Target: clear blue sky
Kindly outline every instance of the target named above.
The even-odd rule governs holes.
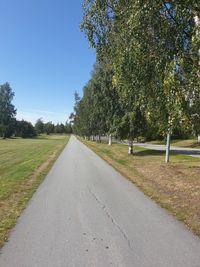
[[[89,46],[84,34],[80,32],[79,27],[82,17],[82,0],[66,1],[68,0],[0,0],[0,34],[1,38],[0,45],[0,83],[9,82],[15,94],[14,103],[18,111],[17,118],[23,118],[34,123],[37,118],[43,117],[44,121],[65,122],[68,116],[73,109],[74,93],[75,90],[82,94],[82,89],[90,77],[92,67],[95,62],[95,52]]]

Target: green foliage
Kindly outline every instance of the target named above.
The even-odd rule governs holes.
[[[138,137],[141,136],[145,136],[146,125],[146,121],[145,118],[142,113],[139,109],[134,110],[136,111],[125,113],[125,114],[121,119],[117,121],[116,127],[116,131],[115,135],[121,139],[124,139],[133,140]]]
[[[59,124],[55,125],[55,133],[60,133],[58,134],[65,133],[65,128],[64,124],[60,123],[62,124]]]
[[[10,87],[9,83],[4,83],[6,84],[0,85],[0,136],[4,138],[9,137],[12,135],[13,121],[14,117],[16,113],[16,110],[12,102],[14,96],[14,92],[13,92],[11,87]]]
[[[133,138],[144,133],[145,129],[147,138],[165,136],[169,132],[175,135],[179,132],[182,136],[200,132],[200,97],[199,48],[200,42],[199,1],[172,1],[168,2],[159,0],[144,3],[144,1],[98,0],[84,0],[84,15],[81,28],[85,33],[91,46],[96,49],[98,65],[107,62],[105,70],[108,70],[111,76],[112,86],[106,86],[110,92],[115,87],[118,102],[115,106],[115,112],[111,114],[110,122],[107,128],[99,122],[106,121],[104,114],[106,110],[100,97],[96,97],[99,93],[104,98],[101,87],[103,82],[100,75],[97,81],[94,74],[88,85],[90,88],[94,83],[97,91],[92,102],[98,101],[93,108],[90,104],[90,111],[85,110],[85,114],[89,113],[86,118],[93,114],[97,113],[98,120],[94,123],[96,131],[113,132],[124,138]],[[87,124],[89,120],[85,119],[84,128],[85,135],[92,132]],[[82,110],[86,109],[85,100],[80,100],[80,106]],[[98,108],[103,106],[104,112],[100,112]],[[120,112],[116,113],[118,107]],[[135,118],[140,114],[139,119]],[[90,89],[91,93],[95,90]]]
[[[55,127],[53,123],[52,122],[48,122],[44,124],[44,132],[48,135],[52,133],[54,133],[54,129]]]
[[[43,118],[39,118],[36,122],[35,125],[35,129],[37,133],[37,134],[41,134],[44,133],[44,123],[42,119]]]
[[[74,132],[82,136],[99,135],[105,134],[114,131],[113,126],[113,120],[116,115],[120,113],[120,108],[118,98],[118,94],[115,88],[112,83],[112,73],[106,63],[100,62],[102,63],[97,63],[93,70],[92,77],[85,87],[84,90],[84,94],[82,99],[75,103],[75,107],[74,109],[75,113],[74,118],[74,127],[73,125]]]
[[[72,132],[72,127],[71,122],[67,123],[69,122],[66,122],[65,127],[65,133],[67,134],[71,134]]]
[[[31,123],[24,120],[20,120],[22,121],[16,121],[15,134],[16,136],[24,138],[29,138],[36,137],[36,135],[37,135],[34,127]]]

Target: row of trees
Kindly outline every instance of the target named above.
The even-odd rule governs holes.
[[[72,132],[72,128],[70,123],[66,122],[66,124],[59,124],[55,125],[51,122],[43,123],[42,119],[38,119],[34,127],[30,122],[23,120],[18,120],[15,118],[16,114],[16,110],[12,102],[14,95],[14,93],[11,88],[9,84],[10,83],[6,83],[2,85],[0,85],[0,137],[4,138],[8,138],[12,136],[15,136],[25,138],[31,138],[43,133],[49,134],[54,133],[61,133],[61,134],[65,133],[69,134]]]
[[[40,119],[42,118],[38,119],[35,125],[35,129],[38,134],[42,134],[44,133],[48,134],[48,135],[53,133],[64,134],[71,134],[72,132],[72,128],[71,123],[66,122],[65,126],[63,123],[54,125],[50,120],[50,122],[44,123],[42,119]]]
[[[198,0],[168,1],[156,0],[147,2],[131,0],[127,1],[113,0],[84,0],[84,15],[81,27],[88,39],[91,46],[96,49],[97,61],[91,78],[85,87],[83,98],[75,96],[74,129],[75,133],[86,136],[106,134],[113,135],[121,139],[128,139],[130,143],[129,153],[132,153],[133,140],[141,136],[149,139],[165,137],[168,142],[168,152],[170,145],[170,136],[183,137],[200,132],[200,74],[199,70],[200,62],[200,29],[199,14],[200,8]],[[166,154],[166,162],[170,156]]]

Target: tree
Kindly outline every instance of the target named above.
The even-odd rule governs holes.
[[[91,45],[96,48],[98,60],[104,60],[107,56],[113,71],[113,82],[118,91],[121,106],[123,107],[124,119],[115,121],[122,122],[128,122],[128,113],[136,117],[132,114],[139,106],[144,118],[148,118],[148,125],[151,125],[151,119],[156,122],[156,127],[163,135],[168,136],[168,141],[175,128],[182,123],[184,125],[191,121],[191,107],[198,101],[200,92],[198,67],[199,61],[198,50],[199,52],[199,32],[198,1],[195,0],[189,3],[186,1],[178,1],[168,2],[157,0],[144,4],[144,1],[127,1],[129,2],[108,0],[103,1],[99,0],[84,1],[84,15],[83,22],[81,27],[85,32]],[[168,149],[165,151],[169,152],[169,148],[170,142],[168,142]],[[169,158],[167,154],[167,162]]]
[[[34,127],[31,123],[24,120],[20,120],[22,121],[16,121],[16,136],[24,138],[32,138],[36,136],[36,131]]]
[[[37,133],[37,134],[41,134],[44,133],[44,123],[42,119],[43,118],[39,118],[36,122],[35,125],[35,129]]]
[[[68,124],[68,121],[66,121],[65,128],[65,133],[67,134],[71,134],[72,132],[72,126],[70,122]]]
[[[83,98],[76,102],[74,110],[74,129],[75,133],[79,134],[88,138],[92,136],[92,138],[97,135],[97,141],[100,141],[100,136],[107,134],[111,135],[114,131],[113,126],[113,119],[115,114],[119,113],[119,108],[118,95],[116,89],[112,83],[112,73],[109,66],[106,62],[98,62],[94,67],[91,78],[87,84],[84,88]]]
[[[48,122],[44,124],[44,133],[45,131],[47,135],[52,134],[50,133],[54,133],[55,127],[53,123],[52,122]]]
[[[55,133],[57,133],[61,134],[65,133],[65,125],[61,123],[62,124],[59,124],[55,125]]]
[[[3,138],[10,137],[12,133],[13,132],[9,130],[9,128],[11,125],[16,114],[16,110],[12,102],[14,95],[14,93],[11,88],[9,84],[10,83],[6,83],[0,86],[0,134]]]
[[[129,143],[128,150],[128,154],[133,154],[133,140],[137,138],[145,135],[146,129],[146,120],[144,116],[139,108],[137,108],[131,112],[126,112],[121,118],[119,117],[117,118],[116,123],[116,136],[120,138],[121,139],[128,139]]]

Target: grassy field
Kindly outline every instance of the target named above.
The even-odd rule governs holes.
[[[134,155],[130,157],[127,153],[127,146],[119,144],[115,144],[111,147],[106,144],[101,143],[101,144],[90,141],[80,140],[84,143],[105,160],[116,169],[139,187],[145,194],[158,203],[161,207],[165,208],[179,220],[185,223],[186,226],[199,236],[200,236],[200,165],[200,159],[184,155],[172,155],[169,164],[164,164],[164,152],[156,151],[138,147],[134,151]]]
[[[51,166],[66,144],[69,138],[67,135],[44,135],[34,139],[8,139],[4,140],[0,139],[0,245],[1,247],[6,239],[7,239],[9,231],[15,224],[17,219],[38,186],[44,178]]]
[[[171,140],[171,145],[173,146],[182,147],[191,148],[195,148],[200,149],[200,145],[198,144],[197,139],[180,140],[177,139],[173,140]],[[163,141],[155,140],[157,141],[151,141],[146,143],[159,144],[163,145],[166,143]]]

